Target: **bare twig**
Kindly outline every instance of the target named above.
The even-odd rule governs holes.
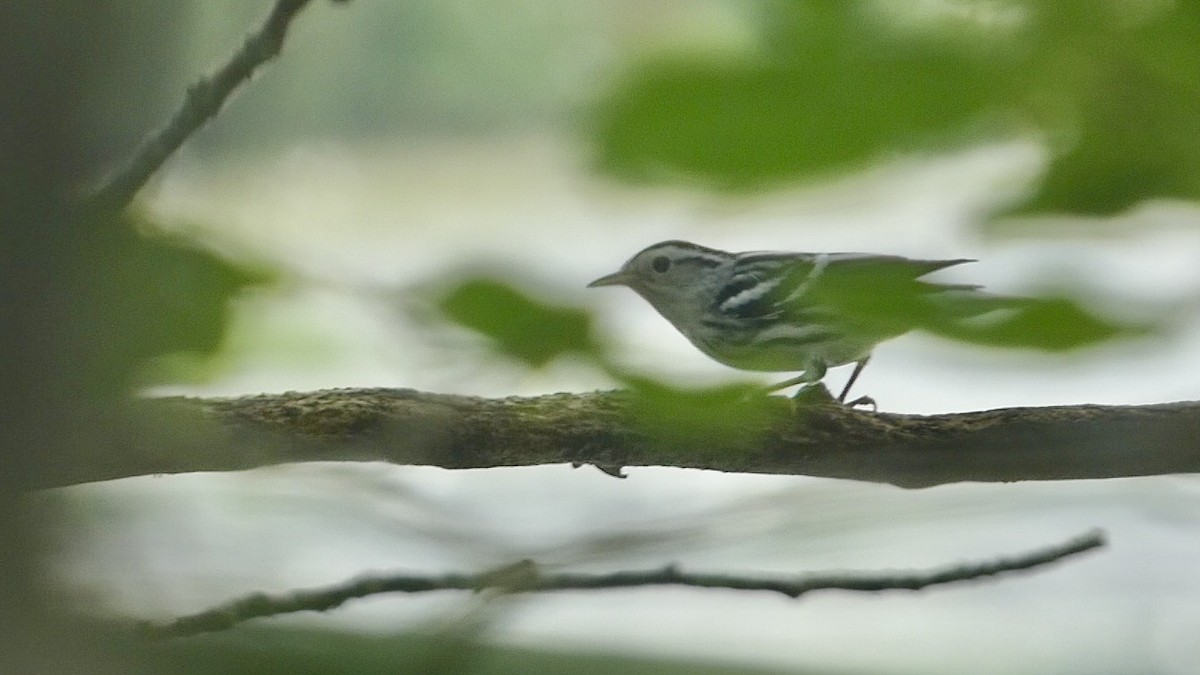
[[[196,130],[216,115],[229,96],[240,84],[249,79],[258,68],[280,52],[291,22],[312,0],[277,0],[261,27],[247,37],[240,49],[216,72],[195,82],[188,90],[185,99],[166,125],[146,138],[130,159],[91,195],[88,205],[101,210],[117,211],[125,207],[153,174]]]
[[[607,574],[545,574],[530,560],[478,574],[450,574],[437,576],[399,575],[360,578],[335,586],[297,591],[281,595],[254,594],[194,615],[181,617],[163,625],[144,624],[143,630],[153,637],[175,637],[228,629],[247,620],[304,611],[325,611],[336,608],[352,599],[393,592],[415,593],[443,590],[471,590],[497,589],[509,593],[609,589],[664,585],[774,592],[795,598],[812,591],[832,589],[871,592],[890,590],[913,590],[1036,568],[1103,546],[1105,542],[1103,532],[1091,531],[1061,544],[1010,557],[989,561],[954,565],[930,571],[875,573],[806,574],[789,578],[760,578],[731,575],[686,573],[674,565],[648,571],[630,571]]]

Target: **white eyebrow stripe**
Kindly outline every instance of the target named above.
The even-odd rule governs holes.
[[[677,265],[690,265],[699,264],[708,267],[718,267],[724,263],[722,259],[716,256],[699,253],[694,253],[690,252],[685,254],[678,254],[671,256],[667,256]]]
[[[801,297],[822,273],[832,259],[832,254],[822,253],[815,256],[813,266],[809,273],[804,279],[787,297],[783,302],[791,302]]]

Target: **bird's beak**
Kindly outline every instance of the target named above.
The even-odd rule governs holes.
[[[603,276],[587,284],[589,288],[605,286],[627,285],[628,277],[626,273],[622,270],[608,275]]]

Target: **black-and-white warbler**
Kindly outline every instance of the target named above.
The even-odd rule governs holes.
[[[590,282],[589,287],[624,285],[638,293],[700,350],[717,361],[740,370],[804,373],[770,388],[772,392],[795,384],[820,382],[828,368],[855,362],[856,366],[838,399],[842,402],[878,344],[918,327],[975,316],[995,308],[975,286],[931,283],[918,279],[926,274],[972,260],[915,260],[898,256],[850,253],[726,252],[676,240],[654,244],[633,256],[616,272]]]

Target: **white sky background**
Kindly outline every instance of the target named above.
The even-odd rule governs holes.
[[[194,611],[245,592],[332,583],[368,570],[472,570],[527,557],[580,569],[644,568],[676,561],[689,568],[755,572],[925,567],[1023,552],[1101,526],[1112,538],[1109,550],[1031,575],[916,594],[852,595],[827,592],[796,601],[756,594],[670,590],[564,594],[516,601],[494,627],[497,639],[566,649],[578,646],[773,664],[907,673],[972,672],[1188,673],[1199,661],[1200,484],[1191,476],[1061,483],[945,486],[917,492],[839,481],[642,468],[621,482],[594,471],[552,467],[457,472],[387,465],[326,463],[243,472],[138,478],[55,491],[47,497],[76,506],[61,519],[65,538],[83,542],[62,553],[63,578],[113,611],[154,619]],[[1140,304],[1188,301],[1177,332],[1163,338],[1097,348],[1069,357],[980,350],[920,336],[905,336],[881,347],[856,387],[888,411],[924,413],[1018,405],[1160,402],[1200,397],[1200,210],[1180,205],[1152,205],[1101,229],[1075,228],[1076,236],[1000,240],[981,235],[978,214],[1027,190],[1047,160],[1039,144],[1016,140],[938,157],[899,157],[861,175],[766,196],[731,199],[682,188],[630,188],[588,174],[585,148],[566,128],[541,126],[465,137],[415,135],[360,141],[306,135],[237,155],[184,151],[147,195],[153,213],[211,246],[272,264],[292,273],[284,286],[240,300],[228,345],[210,381],[165,387],[159,392],[219,395],[348,386],[401,386],[441,392],[502,395],[589,390],[613,385],[582,364],[560,363],[535,373],[491,357],[469,337],[422,332],[401,309],[413,289],[462,268],[509,269],[563,302],[588,304],[629,365],[696,384],[750,377],[706,360],[631,291],[582,288],[655,240],[681,238],[728,249],[856,250],[981,260],[944,276],[1015,294],[1068,281]],[[424,625],[472,606],[461,595],[380,599],[297,619],[382,630]],[[367,2],[335,12],[313,7],[277,65],[342,44],[345,12],[370,12]],[[697,3],[697,17],[663,39],[674,40],[731,19],[721,3]],[[600,41],[581,70],[613,67],[615,46]],[[606,29],[632,41],[630,25],[606,24]],[[839,368],[827,378],[835,389],[848,373]],[[736,42],[736,23],[715,33]],[[247,94],[230,107],[255,105]]]

